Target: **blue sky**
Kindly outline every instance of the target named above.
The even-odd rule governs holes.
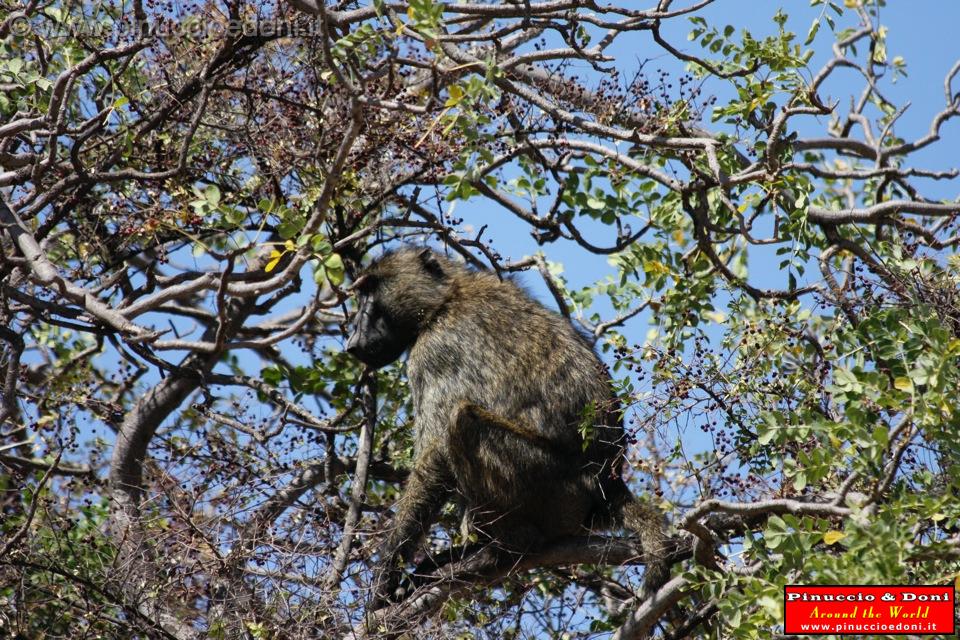
[[[932,115],[943,106],[943,76],[960,54],[960,38],[954,33],[960,21],[960,2],[895,0],[881,11],[881,23],[888,27],[888,56],[902,55],[907,61],[908,76],[895,84],[885,83],[886,94],[896,102],[912,101],[912,106],[897,124],[897,133],[911,139],[926,132]],[[755,0],[720,0],[698,13],[721,30],[725,24],[748,29],[756,39],[776,32],[777,26],[771,19],[781,5],[789,16],[787,28],[797,33],[801,42],[815,17],[821,15],[822,7],[810,7],[808,0],[780,3]],[[540,249],[529,235],[529,226],[489,201],[480,198],[456,204],[455,214],[476,229],[488,223],[485,235],[506,258],[517,260]],[[631,77],[640,63],[646,61],[644,72],[652,75],[662,68],[675,79],[684,73],[683,65],[653,43],[646,31],[624,36],[609,51],[625,79]],[[593,255],[565,240],[543,248],[548,258],[564,265],[564,275],[573,289],[585,286],[613,272],[604,256]],[[957,165],[960,133],[960,125],[950,122],[943,130],[944,140],[918,154],[916,159],[928,168],[945,169]],[[852,72],[842,70],[824,88],[821,96],[826,102],[839,101],[839,109],[849,104],[851,92],[859,92],[863,81]],[[758,255],[751,260],[751,281],[766,286],[784,286],[786,276],[778,270],[779,259]],[[696,54],[699,47],[687,40],[691,22],[683,18],[666,22],[662,34],[676,47]],[[813,46],[817,52],[810,65],[813,74],[828,57],[833,35],[824,23]],[[518,276],[537,298],[553,307],[553,302],[537,272],[531,271]],[[623,329],[631,342],[643,342],[650,326],[648,314],[640,314]],[[610,229],[601,225],[578,222],[587,237],[599,244],[607,244],[611,237]],[[927,193],[946,198],[958,197],[957,181],[933,184]],[[708,80],[702,86],[703,96],[717,94],[722,105],[727,89],[724,81]],[[807,133],[823,132],[827,118],[804,117],[796,119]],[[240,353],[241,362],[258,372],[255,355]],[[599,298],[593,309],[610,318],[609,307]],[[292,362],[309,364],[297,350],[289,350]],[[853,24],[853,17],[838,18],[838,29]],[[311,295],[310,272],[305,273],[305,295]],[[706,127],[716,128],[705,114]],[[175,354],[167,352],[166,356],[176,361]],[[818,277],[818,271],[810,271],[811,277]]]
[[[888,27],[888,57],[901,55],[906,59],[908,77],[883,84],[885,95],[898,104],[913,103],[897,124],[895,131],[902,137],[910,139],[925,135],[934,114],[944,106],[943,78],[960,54],[960,2],[942,2],[930,0],[894,0],[881,10],[881,24]],[[786,28],[797,33],[801,43],[814,19],[821,14],[822,7],[810,7],[808,1],[768,2],[757,0],[719,0],[697,14],[721,29],[726,24],[748,29],[756,38],[775,33],[778,27],[771,19],[781,5],[789,16]],[[488,201],[457,202],[456,213],[477,228],[486,223],[490,225],[486,234],[506,257],[517,259],[539,249],[529,236],[529,229],[510,214]],[[646,59],[645,70],[652,74],[661,68],[677,78],[684,72],[683,65],[653,43],[646,32],[621,37],[608,52],[617,58],[616,65],[627,78]],[[605,258],[591,255],[572,244],[560,242],[544,249],[549,258],[563,263],[570,283],[579,286],[593,282],[598,272],[607,270]],[[932,169],[946,169],[956,166],[960,157],[960,124],[951,121],[942,130],[943,140],[914,155],[913,163]],[[840,69],[825,86],[821,96],[827,104],[838,100],[838,110],[844,109],[863,86],[862,78],[854,71]],[[685,18],[666,22],[663,34],[676,48],[698,54],[698,48],[686,39],[692,25]],[[812,47],[817,51],[810,63],[811,75],[829,58],[833,35],[824,23]],[[960,193],[958,182],[917,181],[931,197],[956,198]],[[828,118],[804,116],[790,121],[806,134],[823,133]],[[716,95],[722,99],[728,94],[724,81],[706,81],[703,86],[703,96]],[[751,265],[755,274],[777,275],[764,260]],[[522,278],[536,293],[547,294],[538,277]],[[595,225],[593,239],[610,238],[609,230]],[[838,18],[838,29],[851,25],[853,17]],[[713,130],[720,126],[709,124],[709,114],[705,114],[705,125]],[[954,86],[960,91],[959,76]]]
[[[908,140],[926,135],[933,115],[945,107],[944,76],[960,56],[960,2],[895,0],[881,10],[880,23],[888,28],[887,44],[888,60],[900,55],[906,59],[908,76],[891,83],[887,77],[880,82],[885,95],[897,105],[912,104],[896,125],[895,133]],[[772,18],[781,5],[789,16],[786,28],[799,36],[797,42],[802,43],[814,19],[821,14],[822,7],[811,7],[808,1],[784,2],[765,2],[757,0],[720,0],[698,14],[704,16],[708,23],[721,29],[727,24],[750,31],[756,39],[776,33],[778,28]],[[495,204],[479,199],[457,203],[456,215],[475,228],[488,224],[486,235],[506,258],[517,260],[540,249],[530,237],[528,227]],[[661,50],[644,31],[621,38],[609,51],[627,79],[641,62],[648,60],[644,68],[651,75],[663,68],[675,79],[684,73],[683,65]],[[561,262],[570,287],[580,288],[613,273],[605,256],[593,255],[570,242],[562,241],[542,248],[549,260]],[[944,171],[960,164],[960,123],[953,121],[941,128],[942,140],[910,158],[911,165]],[[827,104],[838,103],[837,109],[842,115],[863,88],[863,78],[856,71],[840,69],[822,88],[821,97]],[[786,288],[786,274],[778,268],[781,257],[775,256],[773,249],[751,250],[749,281],[757,286]],[[680,436],[688,452],[713,449],[713,441],[699,430],[677,425],[679,432],[662,434],[666,443]],[[812,46],[816,52],[811,61],[808,79],[829,59],[834,35],[824,22]],[[687,19],[671,20],[662,35],[676,47],[697,54],[699,49],[686,38],[691,26]],[[960,181],[927,181],[914,181],[928,196],[950,199],[960,197]],[[631,320],[622,330],[630,342],[642,343],[652,325],[649,313],[644,313]],[[804,135],[825,135],[828,117],[802,116],[790,121]],[[518,277],[544,304],[555,306],[538,273],[529,271]],[[610,228],[577,220],[585,236],[599,244],[608,244],[612,236]],[[724,81],[708,80],[703,84],[703,96],[717,94],[721,105],[729,90]],[[857,24],[855,16],[848,14],[836,20],[838,30]],[[608,318],[613,316],[604,300],[598,298],[593,309]],[[798,280],[819,281],[819,269],[813,268]],[[709,112],[704,116],[705,127],[715,130],[721,125],[710,123]],[[712,337],[719,338],[722,328],[715,325],[708,330]],[[960,76],[954,82],[955,91],[960,91]],[[722,306],[724,295],[717,302]]]
[[[884,86],[888,96],[897,103],[913,102],[895,129],[903,138],[915,138],[927,132],[932,115],[943,107],[943,76],[960,55],[960,2],[937,0],[895,0],[881,11],[881,22],[888,27],[888,56],[902,55],[907,61],[908,77]],[[776,31],[777,27],[771,18],[781,5],[791,17],[786,28],[798,33],[801,41],[821,8],[809,6],[809,1],[769,2],[762,0],[720,0],[700,13],[710,23],[722,28],[726,24],[749,29],[757,38]],[[478,200],[456,204],[456,213],[475,228],[489,224],[486,235],[506,258],[518,259],[540,249],[529,236],[529,227],[488,201]],[[611,51],[626,76],[643,60],[650,60],[645,68],[654,73],[661,67],[675,78],[683,74],[683,67],[655,45],[644,31],[624,39]],[[566,276],[574,288],[586,285],[611,272],[604,256],[596,256],[564,241],[543,248],[550,260],[563,262]],[[953,122],[943,128],[944,140],[915,156],[915,162],[932,169],[949,169],[960,163],[960,124]],[[839,99],[841,109],[849,104],[851,92],[859,92],[863,81],[851,72],[841,71],[825,88],[822,96],[827,103]],[[691,25],[685,18],[668,22],[663,34],[679,49],[693,48],[686,37]],[[833,35],[824,24],[813,46],[818,51],[810,65],[814,72],[827,57]],[[767,273],[766,284],[783,286],[775,262],[760,259],[751,265],[751,273]],[[552,306],[553,302],[536,272],[529,272],[520,278],[541,301]],[[642,342],[649,327],[649,316],[639,315],[624,329],[631,341]],[[960,184],[955,182],[931,184],[926,193],[943,198],[957,198]],[[712,445],[699,431],[690,428],[688,447],[702,450]],[[583,231],[597,243],[610,238],[609,229],[586,225]],[[260,370],[257,357],[245,352],[238,354],[242,365],[255,375]],[[822,131],[827,119],[807,117],[803,122],[806,131]],[[708,80],[703,86],[703,93],[723,95],[724,84]],[[304,459],[323,453],[306,445],[294,454]],[[293,362],[307,364],[303,355],[293,348],[287,348]],[[305,295],[313,294],[310,273],[305,273]],[[112,436],[99,427],[97,434],[111,440]],[[155,369],[144,380],[157,381]],[[117,358],[112,349],[102,359]],[[166,425],[177,425],[174,417]],[[604,305],[597,304],[597,310],[604,311]],[[177,360],[172,353],[162,355]],[[960,77],[955,84],[960,91]]]
[[[960,3],[929,0],[895,0],[882,10],[881,22],[888,27],[888,56],[902,55],[907,60],[909,76],[884,87],[889,97],[900,104],[909,100],[913,105],[897,124],[897,133],[910,139],[926,133],[932,115],[944,106],[943,76],[960,55],[960,37],[955,33],[960,22]],[[777,31],[772,17],[781,5],[790,16],[787,28],[799,34],[801,42],[821,7],[810,7],[808,0],[781,3],[755,0],[719,0],[700,13],[710,23],[722,29],[725,24],[748,29],[758,38]],[[456,203],[456,215],[475,228],[489,224],[485,237],[491,238],[499,251],[508,259],[518,259],[540,249],[530,237],[527,225],[489,201],[478,199]],[[651,74],[662,68],[676,78],[684,72],[683,66],[653,43],[646,31],[624,37],[610,52],[627,78],[642,61],[648,60],[644,70]],[[573,289],[589,284],[612,272],[605,257],[593,255],[565,240],[543,248],[549,259],[564,264],[565,275]],[[943,128],[944,140],[916,155],[916,160],[928,168],[944,169],[957,166],[960,146],[960,125],[953,121]],[[825,102],[839,101],[841,109],[850,103],[851,92],[859,92],[863,81],[851,72],[841,71],[822,91]],[[772,259],[758,258],[751,265],[752,281],[772,286],[783,286],[784,277]],[[684,18],[666,22],[663,34],[676,47],[694,52],[698,51],[686,38],[691,24]],[[810,64],[813,73],[828,57],[833,35],[824,24],[813,46],[817,52]],[[527,272],[519,278],[544,304],[554,305],[537,272]],[[623,329],[632,342],[642,342],[650,327],[648,315],[640,314]],[[932,184],[928,193],[947,199],[958,196],[958,182]],[[588,238],[604,245],[610,238],[610,228],[586,224],[583,229]],[[807,132],[822,131],[827,119],[807,117],[799,121]],[[703,94],[724,96],[725,82],[708,80],[703,86]],[[243,351],[237,355],[254,374],[260,369],[257,357]],[[309,364],[297,349],[287,349],[293,363]],[[306,272],[304,296],[313,294],[310,273]],[[600,300],[594,309],[609,317],[609,308]],[[839,19],[838,28],[852,24],[852,18]],[[110,349],[103,358],[116,359],[116,354]],[[165,356],[177,360],[176,354],[166,352]],[[191,262],[188,255],[180,262]],[[148,380],[156,376],[152,370]]]

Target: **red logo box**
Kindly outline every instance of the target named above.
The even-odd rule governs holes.
[[[955,635],[955,586],[829,585],[787,585],[784,589],[784,634],[821,635],[829,634],[852,635]]]

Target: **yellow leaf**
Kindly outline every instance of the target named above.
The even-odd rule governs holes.
[[[861,1],[857,0],[844,0],[844,6],[847,8],[855,8],[859,6]]]
[[[717,312],[705,312],[704,316],[716,323],[720,324],[724,323],[726,319],[726,315],[721,312]]]
[[[845,533],[841,531],[831,530],[824,534],[824,543],[828,545],[832,545],[838,542],[846,537]]]
[[[677,229],[673,231],[672,236],[673,240],[678,244],[683,243],[684,239],[684,233],[682,229]]]
[[[270,256],[270,260],[264,268],[265,272],[270,273],[277,265],[282,257],[283,257],[284,253],[276,250],[272,250]]]
[[[658,275],[671,273],[669,267],[656,260],[644,261],[643,268],[646,273],[652,273]]]
[[[873,61],[878,63],[882,63],[886,62],[887,57],[886,48],[885,44],[881,41],[877,41],[874,47]]]
[[[943,520],[947,517],[945,514],[941,513],[936,513],[931,516],[931,520],[934,522],[939,522]]]
[[[295,243],[290,239],[287,239],[284,244],[285,249],[288,251],[295,251],[296,247]]]
[[[457,118],[451,118],[449,123],[442,131],[440,135],[444,137],[448,135],[457,122]]]
[[[329,282],[333,285],[338,286],[343,283],[345,278],[345,274],[343,270],[326,269],[326,275]]]
[[[458,85],[451,85],[448,89],[449,96],[445,102],[444,107],[452,107],[457,105],[462,99],[464,95],[463,89]]]
[[[946,353],[949,354],[955,354],[960,352],[960,339],[954,338],[948,343]]]
[[[913,392],[914,388],[912,381],[907,377],[902,376],[898,377],[894,380],[894,387],[899,390],[909,392]]]
[[[940,406],[942,411],[948,418],[953,416],[953,409],[951,405],[946,400],[943,400]]]

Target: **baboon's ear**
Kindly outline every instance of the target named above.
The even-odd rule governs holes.
[[[428,248],[424,248],[419,252],[418,257],[424,270],[435,277],[442,278],[445,274],[442,266],[433,251]]]

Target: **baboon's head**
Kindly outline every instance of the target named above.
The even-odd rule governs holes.
[[[423,328],[445,303],[450,295],[450,279],[454,271],[463,268],[429,249],[404,249],[385,256],[366,269],[352,286],[358,299],[353,331],[347,342],[346,351],[367,365],[378,369],[396,360],[413,345]]]

